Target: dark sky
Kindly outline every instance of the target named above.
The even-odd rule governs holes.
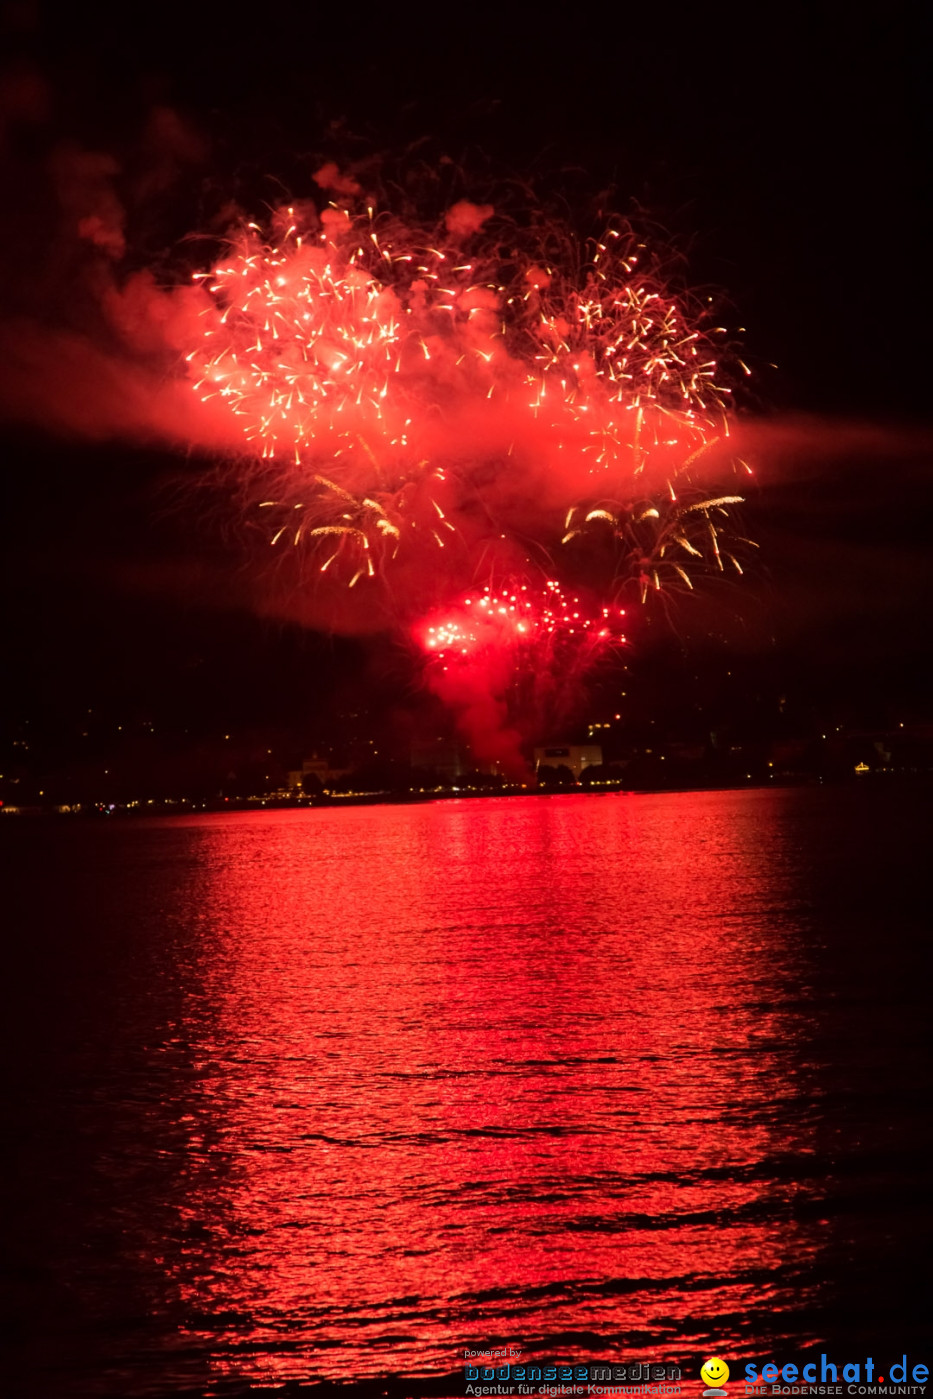
[[[111,153],[123,172],[133,168],[153,106],[172,108],[201,148],[163,199],[128,207],[126,266],[164,263],[206,209],[306,195],[320,158],[380,153],[394,169],[447,156],[485,178],[528,177],[571,207],[638,204],[688,251],[691,280],[726,290],[757,373],[748,409],[764,419],[762,487],[750,504],[753,531],[763,546],[761,572],[722,635],[774,672],[861,674],[923,703],[923,636],[932,595],[927,536],[933,493],[930,484],[926,281],[923,45],[917,8],[888,3],[864,18],[851,6],[618,6],[562,7],[560,17],[516,9],[300,7],[131,6],[105,20],[86,10],[7,5],[7,86],[35,111],[3,140],[6,180],[2,288],[9,309],[48,320],[69,293],[67,278],[51,274],[43,172],[57,143]],[[254,617],[240,601],[236,552],[220,530],[173,506],[172,482],[192,466],[159,449],[46,436],[37,420],[5,429],[8,705],[11,724],[36,711],[55,718],[88,707],[167,716],[212,730],[218,722],[300,729],[303,717],[339,707],[376,665],[391,673],[391,703],[405,706],[409,682],[393,647],[328,638]],[[711,629],[702,607],[687,634]]]

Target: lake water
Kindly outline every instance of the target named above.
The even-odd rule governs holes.
[[[285,1382],[391,1378],[373,1393],[419,1393],[418,1377],[445,1376],[431,1392],[462,1393],[463,1350],[512,1343],[528,1357],[791,1358],[824,1341],[844,1359],[917,1347],[927,1316],[915,1273],[927,1196],[929,801],[925,791],[858,788],[524,798],[99,822],[4,820],[2,838],[8,912],[8,1118],[14,1211],[6,1309],[18,1395],[169,1395]]]

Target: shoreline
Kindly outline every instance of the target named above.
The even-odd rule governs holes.
[[[708,784],[675,783],[634,786],[619,782],[557,787],[511,786],[498,789],[450,788],[339,793],[295,797],[271,795],[246,798],[217,798],[201,801],[182,799],[148,799],[125,803],[77,802],[70,804],[22,806],[7,806],[0,809],[0,826],[5,818],[35,818],[72,817],[87,819],[234,813],[276,810],[315,810],[377,805],[396,806],[452,801],[473,801],[494,799],[608,796],[636,796],[693,793],[801,789],[839,789],[915,788],[933,783],[933,772],[878,771],[849,777],[748,779],[740,782]]]

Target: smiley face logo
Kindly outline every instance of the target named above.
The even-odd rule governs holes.
[[[700,1370],[700,1377],[706,1386],[705,1394],[721,1394],[725,1392],[722,1387],[729,1380],[729,1367],[720,1357],[711,1357],[702,1366]]]

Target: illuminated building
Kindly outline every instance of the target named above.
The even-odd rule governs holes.
[[[316,779],[321,788],[326,788],[331,777],[339,775],[332,771],[328,762],[315,754],[310,758],[303,761],[300,769],[292,770],[288,772],[288,786],[290,790],[300,792],[303,788],[307,778]],[[316,782],[312,781],[307,785],[314,787]]]

